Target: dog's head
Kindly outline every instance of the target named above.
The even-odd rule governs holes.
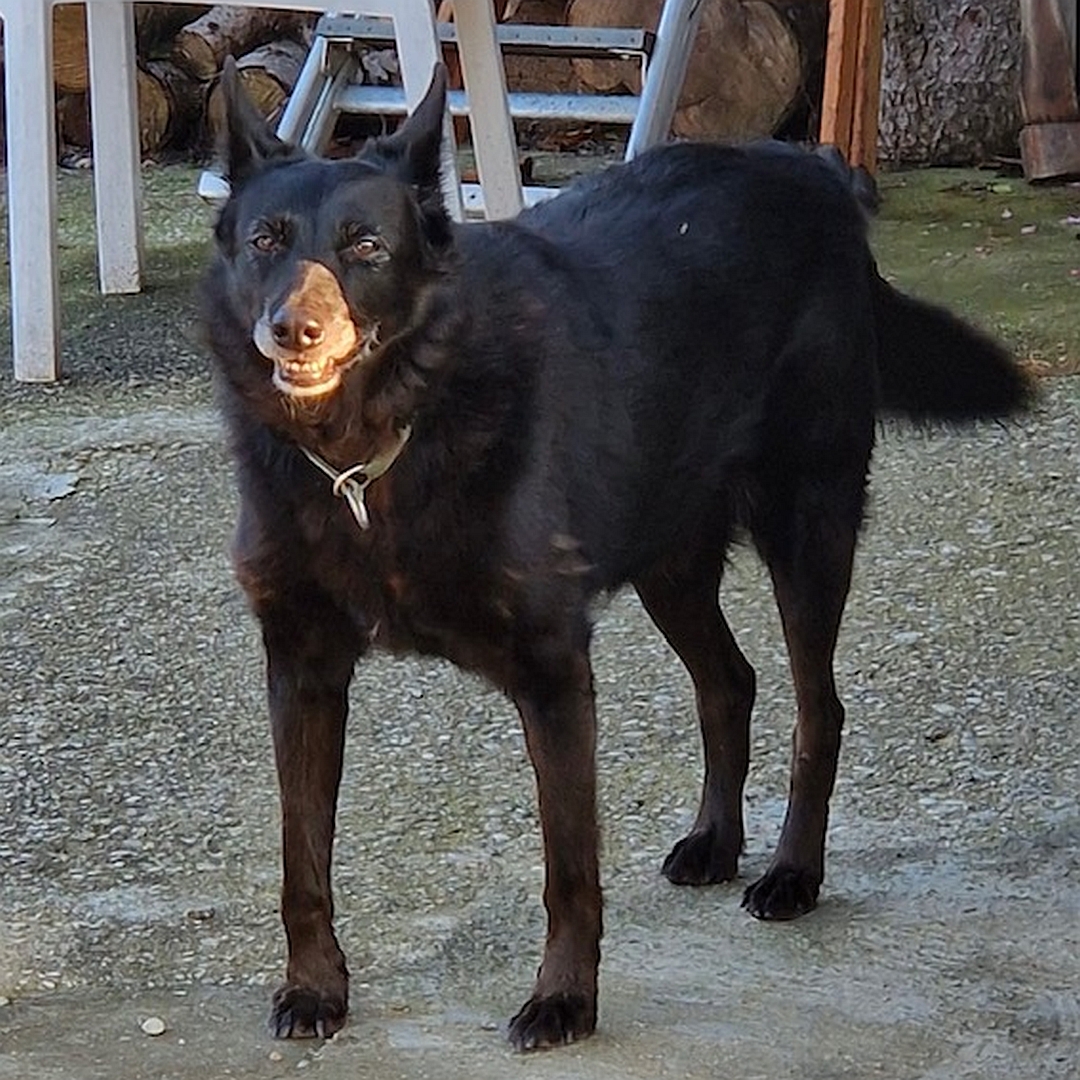
[[[215,227],[218,256],[208,281],[207,328],[216,352],[228,364],[230,381],[248,387],[270,384],[290,400],[317,404],[333,397],[351,371],[360,371],[384,344],[408,329],[450,245],[451,233],[440,190],[440,148],[444,125],[446,77],[440,64],[421,104],[393,135],[368,141],[357,157],[334,161],[316,159],[277,138],[244,95],[233,63],[228,63],[222,77],[227,121],[222,153],[231,193]]]

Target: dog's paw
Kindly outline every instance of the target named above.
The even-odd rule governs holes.
[[[573,994],[559,994],[546,997],[532,997],[510,1022],[508,1037],[516,1050],[526,1051],[568,1044],[591,1035],[596,1028],[596,998]]]
[[[324,993],[310,987],[287,984],[276,992],[273,998],[269,1026],[272,1035],[277,1038],[328,1038],[343,1027],[347,1012],[347,1003],[343,996]]]
[[[736,876],[741,844],[722,843],[715,828],[693,831],[675,845],[663,863],[662,872],[674,885],[704,885],[730,881]]]
[[[788,867],[778,867],[769,870],[762,878],[748,886],[743,896],[742,907],[748,910],[754,917],[765,920],[791,920],[811,911],[817,904],[820,880],[809,872]]]

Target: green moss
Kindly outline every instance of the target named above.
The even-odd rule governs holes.
[[[1080,189],[1070,185],[1047,188],[972,170],[923,170],[882,175],[879,182],[884,204],[872,233],[881,271],[905,290],[951,307],[1002,338],[1023,358],[1042,368],[1057,372],[1080,371]]]

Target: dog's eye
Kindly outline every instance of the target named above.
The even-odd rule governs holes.
[[[383,251],[382,245],[376,236],[364,235],[351,240],[350,250],[353,255],[363,260],[371,259]]]
[[[341,256],[346,263],[358,263],[373,267],[380,266],[388,260],[390,254],[383,238],[359,223],[352,223],[344,226],[341,232]]]
[[[252,248],[258,252],[264,254],[271,253],[278,249],[280,245],[280,238],[273,233],[266,231],[256,233],[250,237],[249,242]]]

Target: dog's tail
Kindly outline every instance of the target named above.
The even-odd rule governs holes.
[[[897,292],[874,271],[873,289],[878,341],[879,410],[919,421],[965,421],[1009,416],[1023,409],[1032,400],[1032,382],[1004,347],[943,309]]]

